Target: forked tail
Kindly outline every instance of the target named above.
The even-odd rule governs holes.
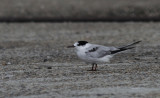
[[[138,41],[136,42],[135,42],[131,44],[121,47],[117,48],[117,50],[115,50],[111,51],[111,54],[113,54],[123,51],[134,48],[136,47],[132,47],[132,46],[137,44],[141,42],[142,41]]]

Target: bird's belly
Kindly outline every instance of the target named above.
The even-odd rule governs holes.
[[[98,59],[102,62],[109,62],[110,60],[113,56],[112,55],[109,55],[105,56],[101,58]]]
[[[112,56],[110,55],[105,56],[101,58],[89,57],[84,53],[77,53],[77,54],[79,58],[80,59],[88,63],[97,63],[95,64],[100,63],[102,63],[109,62],[109,61]]]

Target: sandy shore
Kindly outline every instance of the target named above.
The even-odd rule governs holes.
[[[151,22],[147,23],[139,23],[127,22],[125,23],[9,23],[11,24],[1,23],[0,26],[0,97],[21,98],[42,98],[67,97],[71,98],[80,97],[88,97],[92,98],[101,97],[117,97],[122,98],[127,97],[131,98],[132,97],[160,97],[160,54],[160,22],[154,23]],[[112,59],[110,63],[98,65],[98,71],[92,72],[86,71],[92,67],[78,60],[73,50],[67,49],[66,46],[70,45],[78,40],[86,40],[92,43],[100,44],[105,45],[110,45],[119,46],[133,42],[133,41],[142,40],[142,42],[135,49],[124,52],[117,55]]]

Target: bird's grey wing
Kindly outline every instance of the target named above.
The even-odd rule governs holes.
[[[89,50],[85,52],[87,56],[94,58],[99,58],[103,57],[107,55],[110,55],[111,54],[111,50],[112,50],[116,49],[112,47],[108,47],[97,45],[90,47],[86,50]]]

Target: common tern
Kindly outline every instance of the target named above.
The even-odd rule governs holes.
[[[70,48],[74,47],[76,51],[78,57],[85,62],[88,63],[92,64],[92,69],[89,71],[96,71],[97,68],[97,64],[102,63],[104,63],[109,62],[112,57],[116,54],[123,51],[134,48],[133,46],[136,44],[140,43],[142,41],[137,41],[127,45],[119,47],[109,47],[101,45],[93,44],[90,43],[86,41],[77,41],[79,42],[75,42],[72,46],[68,46],[68,48]]]

